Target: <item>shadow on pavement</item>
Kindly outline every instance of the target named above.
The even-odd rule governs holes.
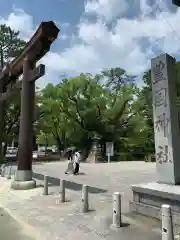
[[[10,166],[17,166],[17,162],[15,161],[5,161],[5,163],[4,163],[7,167]],[[38,161],[40,162],[36,161],[38,162],[33,161],[32,164],[33,165],[42,165],[45,163],[41,161],[42,162]]]
[[[65,180],[65,188],[76,191],[81,191],[83,185],[78,183],[73,182]],[[89,193],[94,194],[98,194],[107,192],[107,190],[94,187],[89,186]],[[54,186],[59,186],[60,182],[60,179],[58,178],[48,176],[48,182]],[[44,175],[42,174],[33,172],[33,178],[35,178],[39,180],[44,180]]]

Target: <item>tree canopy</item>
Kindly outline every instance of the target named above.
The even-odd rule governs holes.
[[[87,74],[81,74],[78,76],[70,78],[64,78],[56,85],[48,84],[39,94],[39,105],[42,115],[39,121],[39,129],[41,129],[37,139],[46,139],[47,142],[56,143],[60,151],[71,145],[77,146],[84,152],[84,156],[87,157],[90,150],[95,139],[98,138],[98,143],[104,148],[106,142],[114,142],[117,155],[124,154],[128,155],[132,154],[141,156],[145,140],[148,135],[148,127],[146,127],[146,120],[140,112],[144,109],[143,103],[140,99],[141,93],[135,84],[135,76],[129,76],[122,68],[115,68],[100,73],[94,76]]]
[[[25,45],[25,41],[21,40],[19,36],[19,32],[13,30],[9,27],[5,25],[0,25],[0,69],[4,69],[4,68],[12,59],[20,54]],[[20,110],[20,92],[18,95],[14,97],[11,101],[6,101],[5,106],[6,112],[5,110],[5,115],[3,121],[3,125],[2,140],[5,144],[3,154],[7,153],[6,152],[6,148],[7,144],[11,143],[14,138],[17,138],[19,122]],[[5,91],[5,86],[3,86],[3,87]],[[0,160],[2,161],[2,156]]]

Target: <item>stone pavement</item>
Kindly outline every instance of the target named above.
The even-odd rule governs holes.
[[[0,208],[0,239],[3,240],[26,240],[31,240],[35,239],[28,236],[29,231],[26,228],[26,231],[23,230],[25,229],[4,210],[5,209]]]
[[[37,183],[37,188],[32,190],[20,191],[10,189],[10,180],[6,180],[2,177],[2,187],[0,191],[0,203],[17,222],[23,226],[26,231],[31,232],[34,239],[39,239],[44,240],[48,239],[75,240],[87,239],[101,240],[105,239],[110,240],[127,240],[131,239],[136,240],[157,240],[161,239],[160,231],[155,227],[152,228],[127,216],[123,216],[123,228],[116,229],[111,226],[112,220],[112,192],[119,190],[125,193],[123,198],[124,202],[128,201],[126,193],[126,188],[117,188],[117,182],[113,181],[109,181],[109,186],[107,179],[111,180],[115,179],[119,181],[118,178],[129,174],[132,175],[130,165],[123,163],[119,165],[108,164],[104,165],[82,164],[83,173],[78,176],[64,176],[63,172],[65,168],[66,164],[62,163],[52,163],[50,164],[43,164],[34,166],[34,170]],[[81,204],[81,192],[82,184],[88,184],[90,187],[90,211],[85,214],[81,214],[80,208]],[[57,174],[66,179],[66,203],[59,203],[59,180]],[[49,196],[42,196],[42,173],[47,174],[52,177],[49,180]],[[139,166],[139,169],[147,173],[148,170],[147,165]],[[135,168],[131,166],[136,178],[139,173]],[[151,166],[150,172],[155,168]],[[132,178],[129,183],[133,185]],[[122,205],[127,207],[128,203]],[[121,171],[116,167],[120,166]],[[59,173],[53,170],[58,169]],[[123,209],[125,214],[128,211]],[[112,187],[111,191],[108,186]],[[115,176],[112,176],[112,171]]]
[[[104,201],[101,202],[101,208],[95,209],[91,207],[91,211],[86,214],[80,214],[80,199],[74,197],[65,203],[59,203],[57,194],[52,194],[48,196],[42,196],[41,193],[42,189],[38,188],[34,190],[31,190],[31,194],[26,191],[21,192],[14,191],[9,189],[9,180],[4,187],[0,194],[0,202],[5,209],[14,217],[16,221],[24,226],[28,225],[27,229],[31,229],[32,237],[45,240],[50,238],[53,239],[69,240],[76,239],[74,240],[89,239],[100,240],[104,239],[113,240],[119,239],[126,240],[130,239],[139,240],[143,239],[152,240],[161,239],[160,234],[149,230],[147,226],[139,225],[125,217],[123,219],[124,227],[120,229],[112,229],[111,224],[112,216],[111,218],[112,209],[109,209]],[[67,196],[71,194],[67,192]]]
[[[114,192],[120,192],[123,198],[122,207],[124,213],[129,213],[129,201],[132,197],[131,184],[147,183],[146,182],[156,181],[156,168],[154,163],[137,162],[133,162],[107,163],[94,164],[94,163],[89,164],[85,163],[81,163],[80,170],[80,175],[76,176],[70,175],[65,175],[64,172],[67,166],[67,162],[55,162],[53,163],[41,164],[37,164],[33,166],[33,170],[36,174],[35,178],[42,180],[44,174],[51,176],[51,185],[52,191],[57,191],[59,184],[59,178],[65,179],[68,183],[68,188],[75,192],[80,193],[82,186],[82,184],[86,184],[95,188],[96,188],[95,192],[93,195],[94,198],[99,198],[99,194],[105,198],[111,199]]]

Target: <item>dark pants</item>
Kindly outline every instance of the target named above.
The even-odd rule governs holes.
[[[79,172],[79,163],[75,163],[75,167],[74,174],[78,174]]]

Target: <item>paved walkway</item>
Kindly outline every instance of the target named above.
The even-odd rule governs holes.
[[[21,225],[10,215],[2,208],[0,208],[0,239],[3,240],[33,240],[34,238],[29,237],[29,231],[25,230],[23,226]]]
[[[93,177],[97,174],[99,170],[105,167],[105,165],[102,166],[98,165],[90,165],[86,168],[88,165],[84,165],[85,174],[78,176],[66,176],[66,203],[59,203],[59,181],[53,172],[48,174],[50,176],[49,193],[51,193],[47,196],[42,196],[42,182],[41,178],[42,174],[42,169],[57,169],[57,166],[62,167],[61,172],[63,173],[65,165],[59,164],[49,165],[40,165],[35,168],[37,181],[37,188],[35,189],[24,191],[16,191],[10,189],[10,180],[6,180],[5,178],[1,178],[0,203],[17,222],[21,225],[25,232],[31,233],[34,239],[41,240],[51,239],[54,240],[58,239],[63,240],[106,240],[133,240],[160,240],[161,238],[160,232],[156,229],[152,229],[147,225],[140,223],[126,216],[123,216],[124,228],[116,229],[111,226],[112,220],[112,193],[115,189],[114,188],[109,192],[107,182],[100,184],[102,180],[108,178],[108,169],[104,170],[99,176],[100,182],[95,184]],[[81,214],[81,188],[83,183],[89,183],[90,189],[90,211],[86,214]],[[123,171],[129,171],[128,166],[121,164],[121,178]],[[113,168],[116,168],[116,179],[118,175],[117,166],[107,165],[106,167]],[[96,170],[91,174],[93,168]],[[113,185],[111,182],[109,186]]]

